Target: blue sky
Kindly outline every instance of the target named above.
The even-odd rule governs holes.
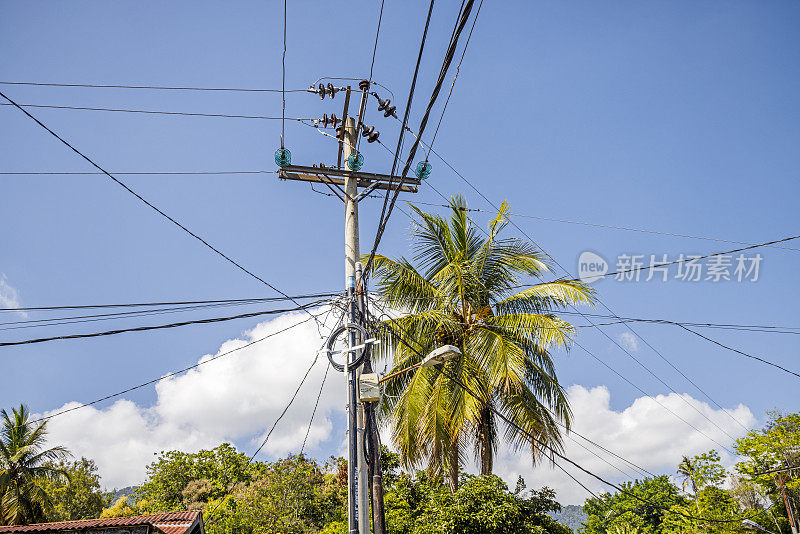
[[[485,2],[436,142],[436,150],[494,203],[507,199],[514,213],[757,243],[800,233],[796,205],[800,159],[800,49],[797,32],[800,6],[792,2],[603,2],[507,2]],[[5,300],[27,306],[274,296],[271,291],[209,251],[103,176],[1,176],[0,270]],[[282,2],[180,2],[158,3],[78,1],[44,4],[4,0],[0,5],[0,81],[275,88],[281,87]],[[264,175],[120,176],[136,191],[288,294],[337,290],[342,286],[342,209],[338,200],[315,194],[307,186]],[[4,348],[0,407],[25,402],[40,414],[74,401],[90,400],[191,364],[260,324],[255,319],[147,333]],[[280,143],[280,121],[164,116],[32,108],[30,112],[110,171],[274,170],[273,153]],[[674,326],[636,325],[637,338],[625,337],[631,352],[670,386],[656,380],[599,332],[582,327],[578,341],[651,395],[688,394],[693,401],[709,401],[644,343],[648,342],[725,408],[745,407],[761,423],[767,409],[798,410],[795,378],[713,345]],[[620,282],[609,278],[594,284],[603,302],[620,315],[684,321],[798,326],[798,251],[764,247],[758,282]],[[289,2],[286,87],[300,90],[322,76],[365,77],[369,71],[378,2]],[[209,93],[0,85],[1,90],[19,103],[275,116],[281,114],[279,93]],[[520,217],[514,221],[573,275],[580,252],[594,251],[614,264],[618,254],[705,254],[737,247],[729,243],[664,236]],[[427,8],[425,2],[393,2],[387,0],[373,78],[393,91],[402,112]],[[18,111],[0,107],[0,171],[88,171],[87,164]],[[642,401],[643,394],[577,348],[556,357],[561,382],[608,395],[608,411],[618,414]],[[437,75],[459,3],[441,1],[434,11],[410,122],[415,130]],[[711,338],[793,369],[798,368],[796,336],[704,329]],[[295,163],[335,162],[335,144],[312,129],[287,120],[286,142]],[[491,207],[435,157],[430,183],[447,196],[461,192],[473,208],[491,211]],[[307,93],[288,93],[286,115],[310,118],[341,111],[342,98],[321,100]],[[396,210],[381,245],[384,255],[409,255],[409,219]],[[0,332],[4,340],[102,330],[111,322]],[[313,453],[323,457],[338,449],[341,438],[339,404],[323,414],[331,424]],[[392,162],[378,145],[362,144],[366,171],[388,172]],[[361,204],[362,242],[371,242],[381,202],[372,199]],[[396,143],[397,124],[377,113],[371,101],[366,123],[375,124],[387,146]],[[271,421],[267,410],[248,432],[227,433],[245,450]],[[133,409],[145,410],[161,402],[152,387],[125,395]],[[692,431],[679,422],[654,433],[664,441]],[[443,203],[429,186],[403,200]],[[129,326],[162,322],[153,317],[112,323]],[[617,343],[626,329],[618,325],[603,329]],[[626,446],[613,432],[604,435],[609,445]],[[475,212],[473,219],[484,226],[492,213]],[[717,446],[699,439],[696,452]],[[305,396],[313,397],[319,382],[310,382]],[[24,319],[6,311],[6,321]]]

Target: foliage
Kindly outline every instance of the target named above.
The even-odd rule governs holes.
[[[68,455],[67,450],[60,446],[44,449],[47,433],[45,421],[38,424],[30,421],[30,412],[26,406],[22,405],[10,414],[4,410],[0,411],[3,426],[0,430],[0,524],[28,524],[45,520],[47,512],[52,508],[52,500],[41,483],[45,480],[63,479],[66,475],[61,469],[52,466],[51,462],[62,460]]]
[[[763,429],[750,431],[747,435],[737,440],[734,447],[737,453],[746,459],[736,464],[736,468],[740,475],[739,484],[746,493],[743,495],[754,509],[764,511],[774,523],[778,531],[789,532],[788,514],[783,498],[783,489],[791,507],[795,510],[800,509],[800,435],[800,413],[784,414],[770,411],[768,422]],[[797,467],[797,471],[761,474],[781,467]]]
[[[716,449],[690,458],[684,455],[677,471],[684,481],[682,489],[686,490],[687,485],[690,485],[695,495],[708,485],[717,486],[721,485],[724,481],[727,475],[726,471],[721,464],[721,459]]]
[[[540,282],[520,291],[528,278],[539,279],[550,271],[543,253],[526,240],[500,236],[507,224],[508,203],[504,203],[495,219],[490,222],[488,238],[483,239],[467,217],[463,198],[452,198],[449,220],[414,208],[420,225],[414,236],[414,263],[404,258],[395,260],[375,255],[375,274],[381,297],[388,306],[405,314],[385,322],[404,339],[387,333],[385,342],[393,356],[393,372],[419,363],[422,355],[443,344],[456,345],[463,356],[444,365],[447,375],[435,367],[425,367],[386,381],[387,402],[382,405],[382,417],[391,419],[392,438],[404,466],[410,469],[425,464],[433,477],[447,472],[452,491],[457,488],[459,469],[472,446],[483,474],[491,474],[494,454],[500,440],[505,439],[517,448],[531,450],[535,457],[544,451],[540,444],[531,441],[529,434],[550,447],[561,448],[559,422],[569,425],[571,415],[564,390],[558,382],[549,350],[555,347],[567,347],[575,328],[552,313],[568,305],[594,302],[591,288],[580,282],[561,279],[550,282]],[[515,424],[506,426],[491,410],[499,410]],[[478,396],[467,393],[449,376],[455,376]]]
[[[47,515],[47,520],[51,522],[96,518],[110,502],[101,490],[100,481],[97,467],[94,461],[84,457],[79,460],[71,462],[63,461],[48,464],[51,468],[65,473],[67,477],[45,478],[38,482],[53,502],[53,506]]]
[[[586,500],[583,508],[588,517],[584,527],[584,534],[613,534],[616,530],[635,527],[640,534],[662,534],[663,524],[668,509],[676,505],[684,505],[689,501],[680,495],[678,488],[670,482],[669,477],[663,475],[656,477],[622,483],[621,487],[626,491],[614,494],[604,493],[597,498],[592,497]],[[643,502],[635,497],[642,498],[650,502]]]
[[[236,532],[278,532],[292,534],[319,532],[325,524],[333,520],[340,519],[347,499],[346,488],[339,484],[337,477],[322,470],[316,462],[303,456],[291,456],[271,464],[263,471],[263,475],[248,484],[238,487],[234,493],[235,506],[225,525]]]
[[[99,518],[122,517],[133,516],[139,514],[138,510],[129,504],[129,496],[121,496],[116,500],[112,506],[101,511]]]
[[[225,443],[211,450],[202,450],[196,453],[187,453],[174,450],[160,453],[157,460],[147,467],[147,481],[135,491],[137,508],[144,513],[185,510],[190,507],[203,510],[210,501],[223,498],[235,485],[251,481],[261,464],[249,464],[247,456],[239,452],[230,444]]]

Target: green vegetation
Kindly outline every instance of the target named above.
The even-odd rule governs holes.
[[[397,260],[375,255],[375,280],[384,303],[405,315],[386,321],[399,336],[388,334],[384,347],[391,346],[393,372],[419,363],[422,355],[444,344],[457,346],[464,355],[444,365],[447,375],[434,367],[421,368],[412,373],[401,374],[386,383],[387,401],[381,406],[383,416],[391,419],[393,441],[404,467],[411,470],[424,464],[433,478],[446,472],[452,492],[458,488],[460,468],[473,447],[483,475],[492,474],[494,452],[502,438],[518,449],[530,450],[535,458],[546,450],[528,437],[527,432],[548,447],[561,448],[560,423],[569,426],[571,414],[564,390],[558,382],[549,350],[555,347],[567,347],[575,328],[552,313],[568,305],[593,303],[592,289],[580,282],[568,280],[537,282],[549,269],[543,253],[527,241],[501,235],[507,224],[508,203],[503,204],[484,239],[467,217],[464,199],[453,197],[448,220],[412,207],[418,218],[418,227],[414,233],[414,262],[401,258]],[[499,410],[524,432],[499,420],[491,410]],[[450,376],[467,385],[479,398],[465,392]]]
[[[50,462],[64,459],[69,453],[61,446],[44,449],[47,434],[45,421],[37,425],[30,421],[30,412],[26,406],[22,405],[10,414],[5,410],[0,411],[3,426],[0,430],[0,524],[25,524],[43,521],[47,513],[52,507],[52,495],[47,492],[44,481],[64,479],[67,475],[65,471],[54,466]]]

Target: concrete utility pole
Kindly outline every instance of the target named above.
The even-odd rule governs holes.
[[[369,496],[367,490],[366,464],[364,454],[364,407],[359,398],[358,384],[361,370],[357,368],[347,372],[348,376],[348,441],[349,457],[348,461],[349,479],[348,491],[349,529],[351,533],[369,534]],[[345,269],[346,289],[349,297],[349,319],[351,323],[360,323],[359,310],[355,292],[356,286],[356,266],[360,259],[357,189],[357,178],[350,175],[345,177]],[[356,122],[351,116],[345,119],[343,138],[343,160],[347,161],[352,154],[356,154],[355,148],[357,139]],[[357,332],[350,331],[347,346],[353,347],[365,341],[356,338]],[[348,353],[348,358],[356,358],[356,353]]]
[[[401,187],[399,177],[360,171],[360,163],[354,170],[347,165],[350,156],[359,157],[356,146],[368,96],[369,82],[363,80],[360,84],[361,98],[357,120],[347,115],[352,88],[347,87],[341,129],[338,133],[339,151],[336,167],[291,165],[290,161],[280,163],[279,179],[323,184],[345,204],[345,285],[348,298],[347,322],[354,326],[347,328],[348,349],[359,346],[364,350],[367,339],[360,339],[359,328],[363,331],[361,314],[365,312],[364,294],[366,290],[361,274],[358,217],[359,187],[365,188],[362,196],[374,190],[399,189],[404,192],[417,192],[421,179],[407,177]],[[348,351],[344,369],[347,381],[348,496],[348,534],[370,534],[370,496],[372,500],[372,511],[375,534],[385,534],[382,479],[374,402],[360,402],[359,380],[362,370],[361,365],[350,369],[351,363],[360,356],[357,350]],[[313,87],[308,91],[333,96],[338,89],[329,84],[327,90],[321,83],[319,91]],[[365,358],[364,370],[371,372],[371,363]],[[369,450],[369,461],[365,456],[365,444]],[[366,398],[373,401],[378,398]]]

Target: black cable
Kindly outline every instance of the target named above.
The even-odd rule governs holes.
[[[730,523],[739,522],[743,519],[723,520],[698,517],[671,509],[644,498],[590,471],[561,453],[526,430],[519,426],[490,404],[485,404],[488,409],[507,424],[525,435],[534,442],[539,444],[541,448],[549,450],[552,455],[565,461],[604,484],[641,502],[662,510],[688,519],[716,523]],[[437,366],[440,372],[477,400],[481,401],[481,397],[475,393],[457,377],[447,372],[443,366]],[[392,326],[386,323],[381,323],[406,346],[419,356],[424,357],[422,353],[409,344]]]
[[[276,297],[259,298],[241,299],[230,299],[183,301],[144,302],[138,303],[102,304],[55,306],[0,308],[0,311],[36,311],[102,308],[150,307],[155,306],[198,305],[202,304],[233,303],[258,303],[302,299],[332,297],[341,296],[341,292],[337,293],[315,293],[303,295]]]
[[[195,91],[237,92],[273,92],[277,93],[294,92],[307,92],[307,89],[274,89],[252,88],[225,88],[191,87],[161,86],[147,85],[126,85],[94,84],[43,83],[39,82],[24,82],[0,81],[0,84],[5,85],[39,86],[62,87],[95,88],[147,89],[152,90],[172,90]]]
[[[300,455],[302,455],[304,451],[310,432],[313,422],[314,417],[317,410],[326,380],[331,367],[330,362],[326,367],[325,373],[322,380],[320,387],[310,419],[309,423],[300,451]]]
[[[138,172],[121,172],[115,171],[114,174],[119,175],[214,175],[257,174],[273,174],[277,171],[258,170],[253,171],[160,171]],[[0,175],[8,176],[47,175],[83,175],[87,176],[105,174],[100,172],[92,172],[64,171],[60,172],[50,171],[38,171],[30,172],[22,171],[20,172],[0,172]]]
[[[744,352],[723,344],[700,333],[688,328],[685,325],[677,324],[682,328],[687,331],[708,341],[726,349],[776,368],[800,378],[800,374],[785,368],[777,364],[768,361],[761,358]]]
[[[382,17],[384,6],[385,0],[381,0],[381,3],[378,21],[371,62],[369,74],[369,78],[370,86],[372,83],[373,72],[374,66],[379,36],[381,27]]]
[[[282,97],[282,122],[281,126],[282,130],[281,137],[281,148],[284,148],[285,128],[285,113],[286,105],[285,92],[286,94],[285,83],[286,73],[285,62],[287,46],[287,1],[284,0],[283,35],[282,71],[282,87],[281,91]]]
[[[426,21],[421,40],[418,54],[412,79],[399,135],[389,179],[389,186],[387,187],[381,212],[379,217],[375,240],[362,276],[365,280],[369,275],[369,271],[380,240],[379,234],[381,226],[385,217],[391,190],[391,187],[398,163],[412,103],[422,56],[435,0],[430,0]],[[398,189],[402,188],[402,179]]]
[[[248,458],[247,463],[251,463],[257,454],[261,451],[268,441],[277,425],[285,415],[293,403],[299,392],[314,366],[317,362],[319,357],[319,353],[316,353],[312,361],[291,398],[268,432],[265,438],[252,455]],[[223,501],[221,498],[217,504],[206,517],[206,525],[211,524],[211,519],[214,514],[219,508]]]
[[[435,150],[431,150],[440,160],[491,206],[495,209],[499,208],[479,190],[464,176],[439,154]],[[663,360],[685,378],[686,374],[675,365],[659,351],[633,329],[630,325],[625,325],[629,330],[636,335]],[[721,410],[730,418],[740,426],[746,429],[745,425],[738,421],[703,389],[693,381],[689,380],[692,385]],[[533,243],[536,244],[529,234],[522,229],[510,216],[508,221]],[[563,271],[569,275],[569,272],[551,255],[546,253]],[[616,315],[604,302],[599,301],[605,309],[614,315]],[[753,247],[774,245],[774,242],[751,246]],[[611,339],[603,330],[598,328],[598,329],[606,338]],[[591,355],[600,361],[593,353],[586,351]],[[573,306],[573,307],[580,315],[582,312]],[[592,323],[591,320],[584,317],[587,322]],[[781,241],[787,241],[793,238],[788,238]]]
[[[460,68],[464,59],[472,35],[482,6],[483,0],[480,0],[479,4],[463,49],[456,70],[447,98],[445,102],[433,136],[428,149],[428,155],[434,144],[447,107],[453,93],[454,87],[460,72]],[[428,156],[426,155],[426,162]]]
[[[0,342],[0,347],[40,343],[58,340],[80,339],[113,335],[130,332],[137,332],[172,328],[197,324],[206,324],[267,315],[303,310],[313,317],[316,317],[309,312],[307,308],[320,304],[318,301],[295,308],[263,311],[237,315],[226,317],[220,317],[186,321],[161,325],[145,326],[84,334],[74,334],[9,342]]]
[[[176,371],[171,372],[140,384],[126,389],[113,394],[107,395],[98,399],[72,407],[32,421],[32,423],[43,421],[77,410],[88,407],[149,385],[201,366],[240,350],[261,342],[269,338],[289,330],[306,323],[311,320],[311,316],[299,322],[238,347],[201,361],[195,364]]]
[[[208,113],[184,112],[180,112],[153,110],[88,107],[49,105],[27,104],[18,104],[14,103],[13,105],[20,108],[36,108],[59,109],[75,110],[94,111],[117,112],[133,113],[167,115],[207,117],[235,118],[250,119],[273,120],[285,120],[285,117],[244,115]],[[314,118],[289,118],[289,120],[298,121],[310,121]],[[4,103],[0,103],[3,106],[8,106],[13,104]]]
[[[447,49],[437,82],[433,90],[427,107],[418,128],[418,135],[411,147],[397,187],[387,210],[382,210],[381,218],[379,222],[375,240],[366,265],[363,272],[365,277],[369,275],[373,260],[394,206],[401,190],[426,126],[431,110],[437,99],[454,54],[461,33],[469,17],[474,0],[467,0],[456,30]],[[391,181],[395,171],[395,164],[393,164],[389,185],[386,195],[387,200],[391,189]],[[407,121],[408,107],[401,128],[400,138],[402,138]],[[395,157],[399,156],[399,143],[398,150]],[[420,47],[420,59],[423,51]],[[431,1],[431,10],[434,5]],[[384,209],[387,202],[384,201]]]
[[[212,245],[207,241],[170,216],[137,193],[119,179],[112,175],[57,134],[22,107],[8,97],[4,93],[0,92],[2,97],[59,140],[74,152],[142,202],[185,232],[199,241],[214,252],[247,274],[266,285],[283,296],[288,298],[299,305],[300,304],[285,293],[259,276],[250,271]]]
[[[659,235],[674,237],[703,240],[736,244],[752,245],[752,242],[748,242],[711,237],[660,231],[631,227],[602,224],[533,215],[516,212],[509,212],[509,215],[516,217],[527,218],[546,221],[572,224],[600,228],[621,230]],[[444,208],[451,208],[446,204],[441,204],[419,201],[414,201],[415,204],[425,205]],[[800,248],[785,247],[779,246],[771,246],[769,247],[787,250],[800,251]],[[492,213],[488,211],[478,208],[468,208],[467,211],[486,213]]]

